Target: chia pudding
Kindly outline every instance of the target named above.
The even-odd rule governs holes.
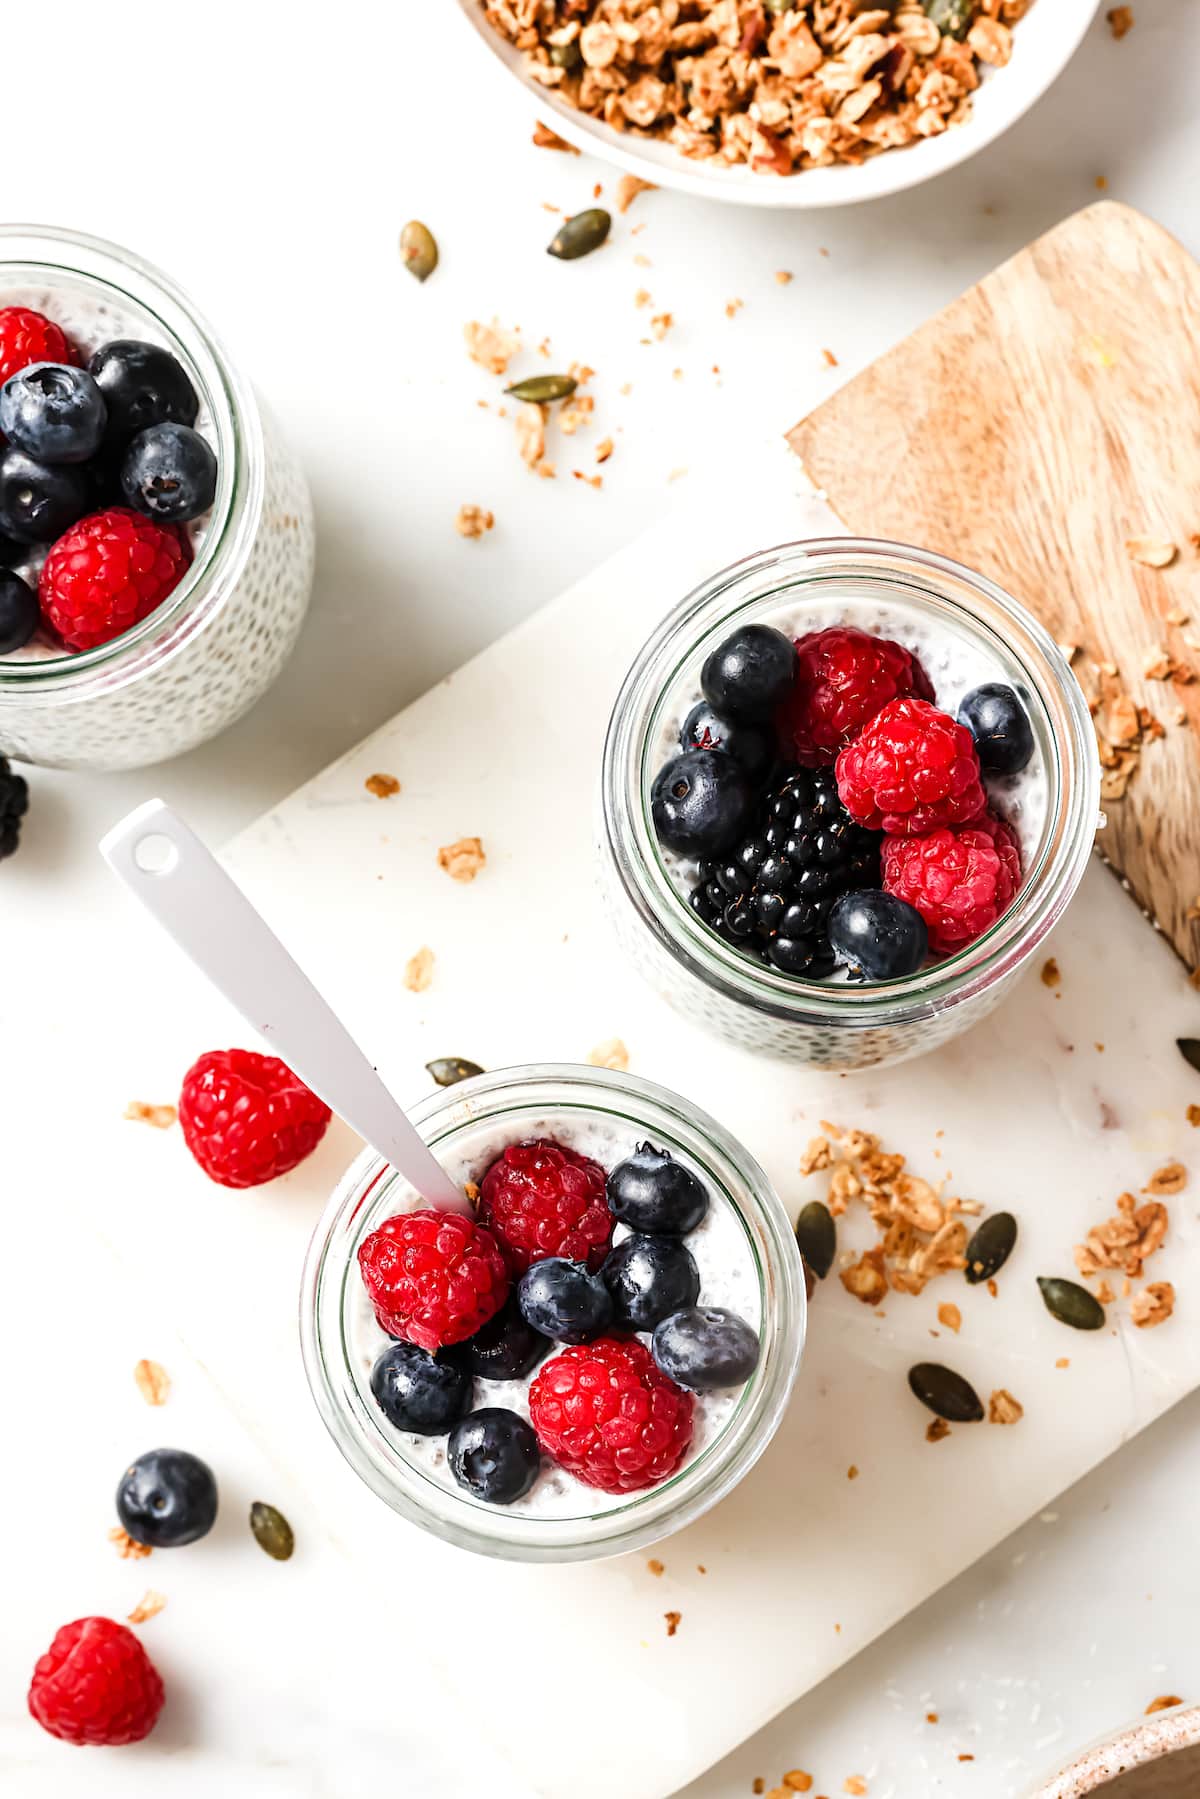
[[[603,778],[605,896],[626,953],[680,1011],[747,1047],[833,1068],[852,1069],[924,1053],[990,1010],[1065,904],[1081,875],[1098,817],[1097,759],[1085,703],[1065,658],[1034,620],[990,582],[942,558],[901,546],[831,539],[769,551],[718,575],[677,607],[633,663],[610,722]]]
[[[414,1110],[414,1119],[454,1181],[476,1200],[471,1220],[430,1212],[403,1178],[368,1156],[347,1176],[314,1239],[305,1276],[301,1334],[314,1395],[341,1449],[362,1475],[397,1510],[466,1547],[522,1559],[588,1559],[655,1540],[713,1504],[754,1462],[776,1427],[797,1367],[804,1321],[803,1274],[786,1215],[759,1169],[713,1122],[674,1096],[627,1075],[562,1067],[480,1076]],[[497,1312],[498,1289],[464,1322],[438,1311],[435,1329],[423,1337],[411,1308],[407,1270],[434,1263],[434,1240],[445,1229],[460,1299],[469,1273],[468,1306],[497,1277],[508,1297]],[[646,1188],[621,1172],[648,1168],[688,1197],[671,1222],[664,1210],[646,1230]],[[529,1459],[518,1481],[506,1490],[493,1481],[511,1436]],[[525,1332],[516,1364],[492,1362],[478,1347]],[[478,1279],[470,1259],[483,1238],[503,1258]],[[462,1449],[498,1420],[504,1432],[498,1448],[488,1439],[480,1461]],[[581,1286],[589,1305],[599,1295],[604,1310],[582,1325],[573,1309]],[[409,1228],[422,1236],[406,1238],[397,1258],[390,1233]],[[410,1311],[400,1320],[389,1309],[409,1290]],[[582,1385],[563,1387],[564,1371],[576,1371]],[[605,1411],[610,1382],[621,1402]]]
[[[182,560],[125,630],[120,623],[78,638],[58,629],[42,569],[57,540],[73,548],[75,529],[6,548],[6,567],[36,592],[41,577],[41,620],[32,638],[0,654],[0,751],[23,761],[77,768],[131,768],[183,753],[223,729],[252,705],[277,676],[297,637],[310,597],[314,551],[311,506],[303,476],[246,382],[183,295],[156,271],[116,246],[47,229],[0,229],[0,318],[22,307],[65,334],[66,353],[43,358],[81,371],[75,379],[104,382],[91,358],[106,346],[146,346],[171,364],[193,400],[186,424],[165,429],[202,440],[195,454],[214,467],[211,484],[192,508],[143,521],[143,533],[159,530],[181,540]],[[124,445],[106,441],[86,471],[96,491],[79,522],[85,526],[116,509],[118,529],[138,519],[122,489]]]

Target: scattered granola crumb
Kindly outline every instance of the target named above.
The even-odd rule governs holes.
[[[1119,41],[1132,29],[1135,21],[1132,7],[1125,5],[1120,5],[1109,10],[1105,15],[1114,39]]]
[[[546,459],[545,428],[548,409],[542,405],[531,402],[524,402],[518,407],[514,421],[519,453],[522,460],[531,471],[545,478],[554,478],[554,466]]]
[[[707,1569],[705,1565],[701,1564],[696,1564],[697,1572],[701,1575],[707,1575]]]
[[[1147,679],[1157,681],[1166,681],[1172,674],[1177,666],[1164,647],[1156,644],[1146,652],[1143,661],[1143,674]]]
[[[785,286],[791,283],[793,279],[793,273],[788,270],[780,269],[775,272],[775,280],[778,285]]]
[[[652,317],[650,323],[651,332],[656,341],[663,341],[674,324],[673,314],[668,311]]]
[[[531,140],[536,147],[577,155],[581,154],[578,148],[564,139],[541,121],[536,121]]]
[[[650,304],[652,300],[652,296],[649,290],[645,288],[640,288],[635,292],[634,299],[635,307],[640,309],[645,307]]]
[[[469,1201],[473,1204],[479,1199],[480,1189],[476,1183],[471,1181],[464,1182],[464,1192]]]
[[[614,451],[614,443],[612,437],[606,437],[596,444],[594,453],[597,463],[603,464],[610,459]]]
[[[765,1781],[763,1777],[755,1777],[752,1782],[752,1793],[756,1795],[762,1795],[765,1791]]]
[[[877,1306],[887,1297],[888,1282],[883,1263],[883,1249],[878,1246],[873,1249],[866,1251],[858,1261],[840,1272],[840,1279],[845,1289],[864,1304]]]
[[[510,361],[520,348],[520,339],[515,333],[506,331],[494,324],[486,325],[478,321],[470,321],[463,328],[469,357],[493,375],[504,375]]]
[[[1183,1700],[1180,1696],[1172,1694],[1164,1694],[1156,1697],[1146,1706],[1144,1715],[1150,1715],[1183,1704]]]
[[[673,1637],[677,1632],[681,1621],[682,1613],[676,1610],[664,1612],[668,1637]]]
[[[974,1754],[970,1752],[959,1752],[956,1759],[960,1762],[973,1762],[975,1758]]]
[[[621,1038],[612,1038],[602,1042],[593,1048],[587,1058],[588,1065],[624,1072],[629,1066],[629,1052]]]
[[[1187,1122],[1194,1127],[1200,1126],[1200,1106],[1194,1103],[1187,1106],[1186,1113]]]
[[[590,475],[581,470],[576,469],[572,471],[573,477],[594,489],[599,490],[603,485],[603,478],[600,474]]]
[[[618,213],[625,214],[638,194],[647,191],[656,191],[656,185],[631,174],[624,174],[619,178],[616,189],[615,202]]]
[[[478,540],[493,529],[495,521],[493,512],[489,509],[470,503],[465,503],[459,507],[455,520],[455,528],[459,535],[469,540]]]
[[[782,1783],[785,1789],[793,1792],[808,1793],[813,1785],[813,1776],[802,1769],[793,1769],[784,1773],[782,1777]]]
[[[1050,989],[1057,989],[1061,984],[1061,972],[1055,958],[1051,957],[1046,960],[1041,970],[1041,980],[1043,985]]]
[[[1175,1290],[1171,1282],[1150,1283],[1130,1300],[1130,1315],[1137,1328],[1152,1328],[1172,1317],[1175,1301]]]
[[[832,368],[838,366],[838,359],[834,352],[827,348],[823,348],[822,355],[826,366]]]
[[[956,1333],[961,1330],[962,1320],[962,1315],[958,1306],[950,1302],[943,1302],[938,1306],[937,1315],[940,1324]]]
[[[1140,1278],[1144,1263],[1160,1248],[1167,1234],[1169,1219],[1167,1208],[1155,1199],[1139,1206],[1133,1193],[1124,1192],[1117,1198],[1115,1215],[1088,1231],[1083,1243],[1076,1245],[1074,1255],[1077,1270],[1086,1279],[1105,1270],[1117,1270],[1132,1278]],[[1177,1168],[1185,1180],[1186,1173],[1181,1164],[1175,1164],[1153,1177],[1146,1191],[1154,1191],[1154,1181]],[[1169,1184],[1160,1190],[1168,1193],[1178,1191],[1178,1187]]]
[[[1098,191],[1104,191],[1108,185],[1107,178],[1102,175],[1096,175],[1094,185]]]
[[[123,1528],[118,1525],[111,1528],[108,1532],[108,1540],[114,1544],[120,1557],[124,1559],[146,1559],[152,1552],[151,1547],[134,1541]]]
[[[1057,1359],[1055,1363],[1056,1369],[1067,1369],[1070,1365],[1070,1358],[1064,1356]]]
[[[843,1783],[843,1790],[846,1794],[860,1797],[867,1794],[868,1788],[866,1779],[859,1775],[852,1775],[847,1777]]]
[[[857,1465],[851,1464],[847,1471],[847,1479],[852,1481],[858,1478],[860,1472]]]
[[[405,988],[414,993],[427,991],[433,981],[434,952],[427,946],[422,946],[406,963],[403,980]]]
[[[140,1624],[150,1619],[163,1610],[167,1602],[165,1596],[153,1589],[147,1589],[141,1600],[127,1616],[128,1622],[135,1624]]]
[[[951,1434],[949,1424],[941,1418],[934,1418],[927,1427],[925,1434],[926,1441],[932,1444],[942,1441]]]
[[[1139,536],[1126,539],[1125,547],[1130,559],[1143,565],[1158,569],[1167,567],[1175,560],[1177,549],[1174,543],[1167,540],[1153,538],[1148,536]]]
[[[1114,1303],[1116,1299],[1116,1292],[1107,1280],[1102,1280],[1096,1290],[1096,1296],[1101,1305],[1106,1307]]]
[[[667,477],[668,484],[671,484],[682,478],[686,477],[689,471],[686,465],[672,469],[669,473]]]
[[[374,773],[365,780],[364,785],[367,791],[377,798],[385,799],[393,796],[401,791],[401,784],[397,778],[389,774],[383,773]]]
[[[141,1395],[147,1404],[156,1407],[165,1404],[170,1392],[170,1380],[164,1368],[157,1361],[142,1359],[136,1363],[133,1373],[135,1382]]]
[[[1190,622],[1190,614],[1181,608],[1174,608],[1166,613],[1165,620],[1167,624],[1176,628],[1181,628]]]
[[[994,1278],[989,1278],[985,1285],[990,1297],[994,1299],[998,1297],[998,1286]]]
[[[1181,1191],[1187,1185],[1188,1173],[1186,1168],[1181,1162],[1173,1162],[1163,1166],[1152,1175],[1146,1185],[1144,1192],[1154,1195],[1172,1195]]]
[[[665,1571],[665,1567],[661,1560],[654,1558],[650,1558],[647,1562],[647,1568],[650,1574],[656,1577],[661,1577]]]
[[[177,1111],[175,1106],[167,1104],[150,1104],[132,1100],[126,1107],[123,1115],[126,1120],[142,1122],[161,1130],[169,1129],[176,1122]]]
[[[939,1722],[939,1714],[935,1711],[930,1711],[925,1714],[925,1721],[930,1724],[935,1725]]]
[[[1007,1389],[996,1389],[991,1393],[988,1410],[988,1422],[1001,1425],[1011,1425],[1020,1421],[1024,1414],[1023,1407]]]
[[[742,299],[733,299],[726,303],[725,308],[725,314],[727,318],[731,319],[735,318],[737,314],[743,307],[745,303]]]
[[[451,845],[441,847],[437,852],[437,863],[453,880],[463,883],[473,882],[487,861],[481,840],[478,836],[461,838]]]

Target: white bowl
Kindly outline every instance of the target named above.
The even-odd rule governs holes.
[[[781,177],[754,173],[744,166],[728,168],[688,158],[667,143],[623,133],[567,105],[524,73],[522,54],[487,23],[479,0],[455,0],[456,9],[473,29],[469,34],[509,76],[513,93],[524,96],[525,108],[552,125],[567,141],[657,185],[738,204],[782,208],[830,207],[874,199],[914,186],[966,160],[1013,125],[1051,85],[1075,51],[1098,8],[1099,0],[1036,0],[1029,14],[1014,28],[1014,52],[1008,67],[985,71],[969,120],[937,137],[876,155],[859,165],[842,164]]]
[[[1077,1755],[1070,1763],[1030,1792],[1026,1799],[1134,1799],[1193,1799],[1200,1790],[1200,1707],[1180,1707],[1147,1717]]]

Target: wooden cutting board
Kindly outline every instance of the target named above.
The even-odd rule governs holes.
[[[1108,860],[1191,968],[1197,962],[1200,939],[1187,911],[1200,892],[1200,683],[1188,684],[1200,659],[1200,502],[1200,268],[1164,229],[1125,206],[1103,202],[1078,213],[1030,245],[831,397],[790,432],[788,441],[852,532],[916,543],[955,557],[995,578],[1040,617],[1059,642],[1080,646],[1074,663],[1105,736],[1120,736],[1111,703],[1124,692],[1166,727],[1165,736],[1144,742],[1123,796],[1112,773],[1106,782],[1107,827],[1098,840]],[[1171,565],[1157,569],[1134,560],[1126,544],[1137,537],[1177,546]],[[1161,649],[1180,672],[1163,682],[1145,675]]]

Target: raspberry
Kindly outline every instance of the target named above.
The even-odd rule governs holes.
[[[36,362],[50,362],[73,365],[79,360],[73,347],[60,327],[38,312],[25,307],[7,307],[0,309],[0,386],[14,374]]]
[[[586,1262],[589,1271],[596,1272],[609,1250],[614,1222],[607,1203],[605,1172],[596,1162],[550,1139],[537,1139],[509,1145],[483,1176],[479,1216],[500,1242],[512,1275],[519,1276],[534,1262],[551,1256]]]
[[[430,1352],[471,1337],[500,1310],[509,1292],[509,1281],[503,1255],[492,1233],[466,1216],[428,1209],[389,1218],[366,1238],[358,1250],[360,1272],[382,1330]]]
[[[227,1187],[244,1188],[262,1184],[294,1168],[317,1147],[329,1122],[331,1111],[279,1058],[239,1049],[202,1054],[185,1075],[179,1103],[179,1116],[186,1143],[205,1173],[214,1181]]]
[[[907,696],[891,701],[868,722],[856,739],[839,754],[836,767],[839,796],[847,810],[860,824],[895,835],[922,835],[942,825],[961,825],[981,815],[986,804],[978,757],[970,732],[947,714],[919,697]]]
[[[192,559],[189,540],[173,528],[161,526],[127,508],[112,508],[81,519],[54,543],[45,561],[39,581],[39,601],[43,618],[69,649],[86,650],[105,643],[127,631],[157,609],[176,586]]]
[[[925,837],[887,837],[883,846],[884,888],[914,906],[926,922],[931,950],[948,954],[975,940],[1005,912],[1020,884],[1021,871],[1019,847],[1009,826],[987,814],[958,829],[942,828]]]
[[[28,1694],[28,1708],[34,1719],[51,1735],[73,1745],[123,1745],[144,1739],[154,1727],[164,1702],[163,1682],[136,1635],[124,1625],[103,1617],[87,1617],[63,1626],[36,1664]]]
[[[545,1363],[529,1389],[530,1418],[543,1450],[579,1481],[610,1493],[634,1492],[656,1485],[678,1471],[691,1442],[694,1404],[692,1394],[679,1387],[660,1370],[645,1345],[636,1338],[601,1337],[589,1344],[568,1348]]]
[[[851,627],[838,626],[802,637],[796,641],[797,671],[794,687],[778,712],[776,722],[786,756],[810,768],[831,763],[862,726],[890,701],[914,691],[927,699],[934,697],[923,669],[909,651],[897,643]]]

